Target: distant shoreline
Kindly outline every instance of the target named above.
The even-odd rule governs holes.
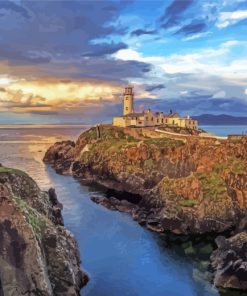
[[[32,128],[38,128],[36,129],[45,128],[75,128],[90,127],[93,125],[91,124],[14,124],[10,125],[0,124],[0,129],[10,129],[23,128],[21,129],[27,128],[25,129]]]

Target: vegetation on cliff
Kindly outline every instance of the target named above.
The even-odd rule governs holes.
[[[242,224],[247,212],[247,137],[230,138],[220,141],[216,139],[204,139],[194,135],[187,137],[186,141],[170,138],[147,128],[119,128],[105,125],[100,127],[99,131],[94,127],[81,134],[76,143],[70,141],[66,142],[55,143],[46,153],[44,161],[53,165],[57,172],[64,174],[68,173],[80,178],[95,181],[115,190],[128,192],[142,197],[137,201],[133,199],[134,204],[130,204],[132,198],[128,198],[128,202],[112,198],[108,199],[91,198],[95,202],[101,204],[111,209],[127,212],[142,225],[146,225],[149,229],[159,232],[170,231],[177,234],[221,233],[225,231],[237,231],[238,226]],[[234,284],[224,284],[224,287],[240,287],[241,277],[246,275],[245,269],[241,269]],[[219,265],[215,264],[214,268],[218,270],[225,264],[226,257],[224,257]],[[247,222],[240,230],[246,234]],[[241,254],[242,266],[246,265],[246,260]],[[244,243],[241,248],[247,250]]]
[[[87,276],[80,269],[80,257],[75,239],[68,230],[63,227],[63,219],[61,213],[62,205],[58,202],[54,190],[50,189],[48,193],[41,191],[35,182],[25,173],[19,170],[4,167],[0,165],[0,239],[1,243],[0,250],[0,276],[1,290],[4,295],[12,295],[17,296],[26,294],[46,296],[65,295],[79,295],[80,288],[86,284]]]
[[[53,164],[59,173],[71,173],[75,176],[93,180],[118,190],[139,194],[143,197],[142,204],[149,208],[160,208],[159,216],[164,228],[172,231],[189,232],[223,231],[234,226],[241,215],[245,213],[247,206],[246,170],[247,166],[247,140],[244,136],[236,141],[232,140],[220,141],[212,139],[202,139],[196,136],[189,137],[184,141],[165,137],[151,129],[140,129],[114,127],[110,125],[100,126],[99,131],[94,127],[81,134],[76,143],[69,142],[57,143],[47,151],[44,160]],[[173,223],[163,223],[167,217],[173,220]]]

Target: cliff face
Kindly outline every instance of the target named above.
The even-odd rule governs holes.
[[[0,278],[0,295],[11,295],[15,296],[24,295],[79,295],[80,288],[86,284],[87,280],[87,276],[80,269],[80,257],[75,239],[70,232],[63,227],[63,221],[61,213],[62,206],[58,201],[54,190],[50,189],[49,193],[43,192],[39,189],[36,183],[27,175],[21,171],[7,168],[0,166]]]
[[[159,221],[159,229],[170,230],[176,233],[200,233],[210,231],[220,232],[235,226],[241,217],[245,215],[247,207],[247,138],[234,139],[223,142],[211,139],[201,139],[197,137],[188,137],[186,142],[173,139],[163,138],[157,133],[143,129],[118,128],[110,126],[100,126],[101,137],[97,140],[95,127],[81,134],[76,143],[70,141],[57,143],[49,149],[44,157],[44,161],[52,164],[59,173],[71,174],[77,177],[93,180],[115,189],[141,195],[142,199],[139,206],[150,212],[150,219],[153,220],[153,213],[155,210],[155,219]],[[147,213],[147,225],[149,218],[149,213]]]
[[[76,143],[70,141],[55,143],[46,153],[44,161],[51,164],[59,174],[71,174],[77,177],[94,181],[116,190],[138,194],[141,198],[133,196],[133,200],[119,200],[113,197],[107,198],[92,197],[93,201],[113,210],[123,211],[128,213],[141,224],[154,231],[163,232],[169,230],[176,234],[196,234],[212,232],[234,231],[235,235],[228,239],[220,237],[216,242],[219,248],[212,254],[212,266],[215,272],[215,284],[219,286],[246,290],[247,267],[246,254],[247,248],[246,239],[247,221],[246,217],[247,209],[247,137],[231,138],[225,141],[210,139],[201,139],[197,137],[188,137],[186,141],[167,138],[163,138],[152,130],[146,129],[117,128],[110,126],[101,126],[99,140],[94,127],[80,135]]]

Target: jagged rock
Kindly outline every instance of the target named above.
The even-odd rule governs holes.
[[[215,251],[214,251],[211,257],[212,262],[212,266],[215,270],[214,285],[226,288],[231,288],[245,290],[247,291],[247,232],[242,232],[228,239],[221,236],[216,239],[216,243],[219,248]]]
[[[15,296],[24,295],[39,295],[43,296],[68,295],[79,295],[80,288],[85,285],[88,280],[86,274],[80,270],[80,257],[77,245],[75,240],[71,233],[63,227],[63,220],[61,212],[62,206],[57,199],[54,188],[49,190],[49,194],[42,192],[34,181],[29,176],[22,172],[17,170],[1,167],[0,172],[0,285],[0,295],[11,295]]]

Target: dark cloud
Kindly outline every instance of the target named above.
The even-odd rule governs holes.
[[[160,18],[160,22],[162,23],[162,27],[167,28],[177,24],[181,16],[194,2],[194,0],[174,0],[166,9],[164,13]]]
[[[108,53],[113,53],[127,46],[121,43],[115,43],[103,41],[98,41],[96,46],[92,42],[93,40],[106,38],[112,34],[116,34],[123,29],[118,26],[109,25],[109,23],[115,21],[122,8],[127,4],[113,1],[98,1],[96,6],[94,1],[81,1],[77,0],[69,1],[31,1],[23,0],[19,6],[12,2],[0,1],[0,7],[11,7],[11,11],[5,17],[0,19],[0,32],[1,36],[0,43],[0,59],[15,60],[25,63],[28,61],[34,63],[47,62],[52,59],[54,60],[60,57],[64,59],[68,59],[72,57],[78,57],[85,53],[91,56],[104,55]],[[32,17],[24,19],[16,15],[17,6],[20,12],[24,13],[26,7]],[[103,9],[111,4],[114,9]],[[10,27],[15,29],[10,33]]]
[[[91,47],[90,51],[82,53],[82,56],[87,57],[103,56],[105,55],[112,54],[118,51],[119,50],[128,48],[127,47],[127,45],[123,43],[116,43],[110,42],[112,43],[101,43],[99,47],[97,44],[92,46]]]
[[[33,53],[26,52],[22,51],[17,48],[5,47],[0,47],[0,57],[9,61],[12,63],[33,64],[47,63],[52,59],[49,57],[44,57],[41,52]]]
[[[138,29],[136,30],[135,30],[131,32],[131,36],[135,36],[148,35],[152,35],[156,33],[156,30],[148,30],[142,29]]]
[[[6,70],[9,74],[27,77],[42,77],[79,78],[91,78],[115,80],[124,79],[131,77],[140,77],[150,71],[150,64],[133,61],[123,61],[115,59],[110,55],[121,49],[127,48],[127,45],[121,42],[113,41],[111,36],[121,34],[127,29],[122,27],[116,22],[121,12],[129,3],[129,1],[123,1],[107,0],[97,1],[97,6],[94,1],[82,1],[78,0],[64,1],[35,1],[23,0],[18,2],[18,5],[29,12],[30,18],[23,18],[23,16],[18,16],[12,9],[4,18],[0,18],[0,61],[7,62],[10,67]],[[15,28],[10,32],[10,28]]]
[[[16,13],[27,19],[31,17],[30,16],[28,12],[23,6],[19,5],[12,1],[4,0],[2,1],[0,1],[0,10],[8,10],[8,11]]]
[[[157,84],[153,85],[149,85],[146,87],[146,91],[151,92],[155,90],[160,90],[166,88],[166,86],[162,84]]]
[[[191,23],[184,26],[178,30],[175,34],[179,34],[188,35],[198,33],[204,31],[207,27],[206,23],[205,23],[202,21],[192,21]]]
[[[139,77],[146,73],[151,71],[151,65],[147,64],[143,62],[134,61],[112,60],[108,60],[101,58],[97,58],[93,59],[87,59],[82,61],[80,66],[78,67],[78,71],[76,75],[79,78],[85,77],[90,78],[100,79],[113,80],[120,80],[126,77]]]

